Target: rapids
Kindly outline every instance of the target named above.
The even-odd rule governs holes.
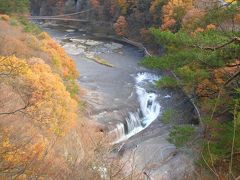
[[[159,81],[160,77],[154,74],[145,72],[140,72],[142,73],[138,73],[135,79],[136,84],[135,85],[136,93],[138,97],[138,100],[140,107],[136,112],[129,112],[128,118],[127,116],[122,124],[122,122],[117,124],[115,129],[112,131],[117,134],[117,138],[115,142],[113,143],[117,143],[127,139],[138,133],[148,127],[153,121],[157,119],[160,113],[160,109],[161,107],[158,101],[157,100],[157,94],[153,92],[147,92],[147,90],[143,87],[148,85],[149,83],[154,84],[158,79]]]

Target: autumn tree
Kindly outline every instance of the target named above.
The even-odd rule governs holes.
[[[151,3],[150,9],[149,10],[153,18],[153,22],[159,24],[161,23],[162,11],[163,13],[162,9],[163,7],[167,2],[167,0],[153,0]]]
[[[0,175],[3,173],[10,177],[17,176],[25,174],[29,171],[36,171],[32,169],[39,167],[36,163],[41,160],[49,147],[49,141],[44,139],[41,135],[32,137],[37,128],[41,128],[45,133],[50,134],[54,137],[62,137],[74,126],[77,117],[76,113],[77,109],[77,104],[75,100],[71,98],[70,94],[66,89],[60,76],[52,72],[50,67],[45,64],[43,60],[37,58],[33,58],[27,61],[13,56],[8,57],[0,57],[0,88],[2,93],[0,96],[0,127],[0,157],[1,161],[0,168]],[[18,125],[22,119],[21,126],[27,128],[24,131],[17,129]],[[6,128],[6,124],[10,121],[14,129],[10,129]],[[23,120],[28,120],[28,125]],[[19,138],[15,138],[16,134]]]
[[[175,30],[179,29],[180,24],[181,26],[181,21],[187,10],[191,9],[193,5],[193,4],[192,0],[170,0],[167,4],[163,6],[162,11],[163,11],[162,22],[161,28],[164,30],[170,29]],[[178,27],[175,27],[176,26]]]
[[[114,28],[117,35],[122,36],[126,36],[128,31],[128,24],[124,16],[119,16],[116,23],[114,24]]]
[[[100,3],[99,0],[91,0],[90,2],[92,7],[95,9],[99,8],[100,7]]]
[[[40,178],[43,176],[50,176],[58,179],[68,173],[69,166],[64,153],[60,152],[55,146],[61,143],[67,146],[64,142],[70,134],[75,132],[78,106],[77,102],[79,89],[76,80],[78,73],[72,60],[57,43],[53,41],[47,33],[32,31],[36,27],[25,19],[21,18],[16,20],[18,27],[10,25],[11,18],[9,21],[0,21],[0,35],[3,42],[0,48],[0,126],[0,179],[4,179],[8,178],[13,179]],[[25,28],[29,30],[27,34]]]

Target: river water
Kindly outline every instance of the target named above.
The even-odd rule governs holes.
[[[127,44],[121,44],[87,35],[74,30],[61,27],[54,27],[44,27],[44,30],[48,32],[65,50],[72,58],[76,64],[80,73],[79,84],[87,90],[84,97],[90,107],[88,112],[92,119],[97,121],[104,126],[104,130],[113,138],[112,144],[117,144],[121,148],[116,151],[123,155],[122,159],[126,159],[134,148],[136,156],[135,160],[137,169],[142,170],[150,162],[158,165],[152,173],[151,179],[171,179],[173,178],[182,179],[184,173],[192,171],[192,160],[187,157],[184,153],[178,151],[175,146],[167,141],[169,131],[169,127],[161,123],[161,117],[163,110],[167,103],[174,104],[178,102],[181,97],[176,99],[172,93],[168,91],[159,91],[155,86],[155,82],[161,78],[159,72],[146,69],[138,65],[138,64],[144,56],[143,52],[132,46]],[[105,66],[94,61],[93,57],[103,60],[114,67]]]

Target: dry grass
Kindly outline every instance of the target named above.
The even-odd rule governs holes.
[[[3,14],[1,15],[0,13],[0,19],[4,20],[5,21],[9,21],[10,19],[11,18],[7,15]]]
[[[2,21],[0,19],[0,39],[1,43],[0,50],[0,55],[5,56],[13,55],[14,54],[18,57],[27,59],[33,57],[38,57],[42,59],[48,64],[52,61],[48,54],[44,52],[39,50],[38,48],[33,48],[37,46],[38,46],[40,42],[39,43],[36,39],[35,40],[31,34],[24,33],[21,27],[20,26],[16,26],[12,27],[8,22]]]

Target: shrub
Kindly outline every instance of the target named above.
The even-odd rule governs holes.
[[[70,94],[72,98],[75,98],[79,91],[79,87],[78,84],[75,79],[70,79],[64,83],[66,87],[66,89]]]
[[[26,41],[28,46],[32,49],[37,50],[41,50],[41,44],[39,40],[33,35],[31,35],[31,34],[27,36]]]
[[[16,19],[12,18],[11,18],[9,23],[11,24],[9,25],[16,26],[18,25],[18,21]]]
[[[192,137],[194,135],[195,131],[194,127],[190,125],[175,125],[171,131],[170,133],[169,140],[170,142],[175,144],[177,147],[181,147],[185,145]]]
[[[170,122],[175,113],[176,112],[172,109],[167,109],[167,110],[163,112],[161,120],[162,123],[166,124]]]
[[[41,40],[45,39],[49,39],[50,38],[48,34],[45,32],[41,32],[38,36],[39,39]]]
[[[42,31],[39,27],[32,23],[27,23],[24,27],[24,31],[27,32],[33,33],[34,34],[38,34],[42,32]]]
[[[170,77],[165,76],[167,77],[164,77],[157,81],[156,84],[158,88],[173,88],[177,87],[178,83],[177,80],[174,79]]]
[[[20,20],[19,21],[23,26],[24,32],[32,33],[36,35],[40,34],[42,31],[38,26],[30,22],[26,19],[22,17],[18,19]]]

